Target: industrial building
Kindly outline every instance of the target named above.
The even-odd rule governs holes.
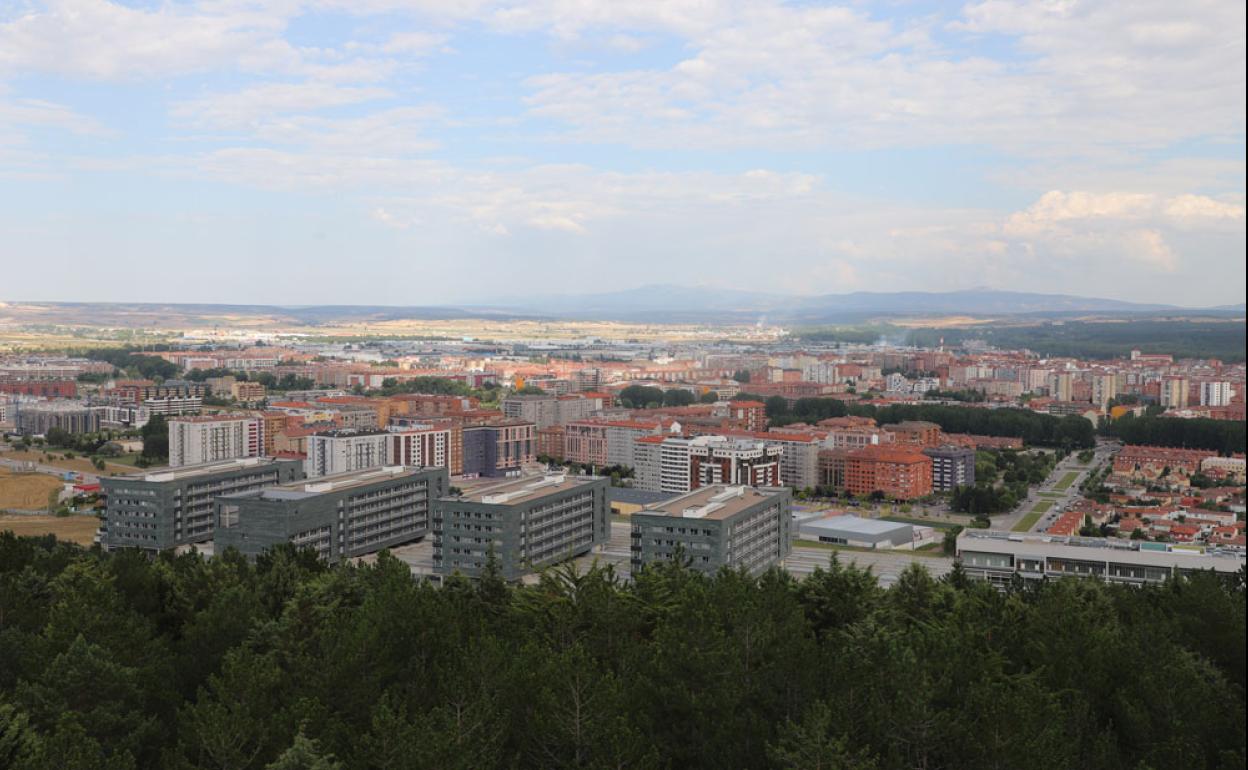
[[[649,564],[673,560],[679,556],[689,560],[691,567],[704,572],[714,572],[722,567],[741,568],[756,574],[780,562],[791,551],[791,494],[787,488],[775,487],[762,488],[715,485],[701,488],[633,513],[631,517],[631,563],[634,573]]]
[[[434,571],[443,575],[458,573],[476,577],[485,566],[492,548],[505,578],[513,581],[527,572],[587,553],[596,545],[607,542],[610,536],[608,482],[605,477],[558,475],[515,479],[477,489],[469,494],[436,500],[433,522]]]
[[[851,515],[841,515],[804,521],[799,526],[799,536],[804,539],[849,546],[869,548],[910,548],[914,538],[914,527],[908,524],[875,519],[866,519]]]
[[[215,502],[215,549],[219,553],[232,546],[251,559],[282,543],[315,550],[320,557],[329,561],[361,556],[421,538],[429,532],[431,501],[449,491],[449,478],[444,468],[413,469],[396,466],[332,475],[243,493],[218,497]]]
[[[214,522],[213,499],[221,495],[255,491],[302,478],[302,468],[299,460],[244,458],[124,476],[100,477],[101,495],[105,502],[105,513],[100,532],[100,541],[106,550],[129,548],[158,551],[212,539]]]
[[[1091,538],[1072,536],[1032,535],[967,529],[957,539],[957,557],[968,576],[1000,585],[1007,585],[1017,576],[1027,580],[1069,577],[1092,577],[1111,583],[1138,585],[1163,582],[1170,577],[1209,569],[1220,575],[1232,577],[1245,568],[1245,555],[1242,550],[1199,545],[1189,545],[1108,538]]]

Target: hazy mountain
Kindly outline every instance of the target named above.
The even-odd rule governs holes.
[[[948,292],[860,292],[803,296],[673,285],[654,285],[599,293],[514,297],[454,306],[415,306],[331,305],[303,306],[154,303],[80,303],[0,301],[0,324],[82,324],[124,327],[181,327],[259,323],[263,325],[327,325],[344,322],[363,323],[405,319],[434,319],[498,318],[607,320],[690,323],[745,323],[768,322],[789,324],[854,323],[899,316],[962,315],[985,317],[1018,316],[1065,317],[1082,314],[1236,315],[1244,312],[1244,304],[1200,309],[1077,296],[976,289]]]
[[[831,321],[882,315],[961,314],[984,315],[1090,312],[1152,312],[1181,310],[1174,306],[1075,296],[977,289],[946,292],[860,292],[806,296],[782,295],[747,291],[665,285],[653,285],[626,290],[588,294],[499,299],[494,305],[528,311],[582,318],[616,318],[664,320],[690,320],[697,317],[740,320],[765,316],[771,321]]]

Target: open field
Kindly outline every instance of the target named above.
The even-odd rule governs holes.
[[[11,509],[34,510],[48,508],[49,494],[62,488],[62,482],[52,476],[38,473],[15,473],[4,469],[0,471],[0,509]]]
[[[36,536],[52,534],[59,539],[87,546],[91,546],[101,520],[93,515],[74,515],[61,517],[44,515],[0,515],[0,532],[8,530],[19,536]]]
[[[67,461],[63,456],[71,451],[62,449],[42,450],[31,449],[6,452],[0,455],[3,459],[40,464],[77,472],[98,475],[122,474],[136,472],[132,462],[105,460],[105,471],[96,470],[89,459],[75,453],[75,457]]]
[[[1022,517],[1019,522],[1010,530],[1014,532],[1028,532],[1036,523],[1046,513],[1053,507],[1053,501],[1041,501],[1036,504],[1029,513]]]
[[[1077,478],[1079,474],[1076,472],[1068,472],[1054,485],[1056,490],[1065,491],[1069,489]]]

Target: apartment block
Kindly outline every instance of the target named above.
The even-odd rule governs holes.
[[[579,477],[560,474],[516,479],[476,490],[467,495],[443,498],[436,501],[433,520],[434,572],[443,575],[458,573],[476,577],[484,567],[492,547],[505,579],[514,580],[531,571],[590,552],[594,546],[610,539],[609,504],[607,497],[608,480],[600,477]]]
[[[504,399],[501,405],[504,415],[511,419],[534,423],[537,429],[584,419],[590,416],[598,407],[598,401],[586,398],[581,395],[514,395]]]
[[[975,482],[975,469],[976,453],[973,448],[953,445],[946,445],[938,447],[927,447],[922,453],[931,459],[932,467],[931,474],[933,491],[950,491],[959,486],[973,486]]]
[[[270,487],[265,489],[218,497],[215,502],[216,550],[234,547],[251,559],[282,543],[313,550],[328,562],[357,557],[423,538],[429,531],[432,501],[449,491],[449,476],[444,468],[409,468],[392,466],[333,475]]]
[[[531,422],[515,420],[482,425],[467,425],[463,427],[463,475],[478,477],[501,477],[520,474],[526,466],[536,462],[536,426]]]
[[[306,476],[310,478],[362,471],[394,464],[389,460],[391,432],[379,429],[339,429],[320,432],[307,437],[306,456],[304,463]]]
[[[129,548],[158,551],[213,539],[214,529],[213,501],[217,496],[254,491],[302,478],[302,467],[298,460],[271,460],[251,457],[123,476],[101,476],[100,482],[105,511],[101,528],[101,543],[106,550]]]
[[[913,499],[930,494],[932,490],[932,459],[915,448],[881,446],[852,451],[846,456],[845,473],[845,490],[854,495],[869,495],[878,491],[894,499]]]
[[[54,401],[19,402],[15,411],[15,423],[17,432],[30,435],[46,435],[49,430],[60,429],[72,434],[90,433],[99,430],[99,414],[85,402],[74,400],[56,400]]]
[[[265,444],[264,434],[265,422],[262,418],[239,414],[174,417],[168,421],[169,463],[171,467],[198,465],[238,458],[262,456]]]
[[[645,508],[631,515],[631,565],[634,573],[651,564],[682,558],[688,560],[693,569],[713,573],[723,567],[743,569],[755,575],[780,562],[791,551],[791,495],[787,488],[757,488],[742,486],[713,485],[695,490],[663,503]]]

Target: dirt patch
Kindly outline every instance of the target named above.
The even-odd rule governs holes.
[[[8,508],[30,510],[47,509],[50,493],[62,489],[62,482],[53,476],[37,473],[13,473],[6,470],[0,470],[0,509]]]
[[[36,536],[52,534],[61,540],[77,543],[86,546],[91,546],[101,521],[94,515],[75,515],[62,517],[33,515],[0,515],[0,531],[10,530],[19,536]]]

